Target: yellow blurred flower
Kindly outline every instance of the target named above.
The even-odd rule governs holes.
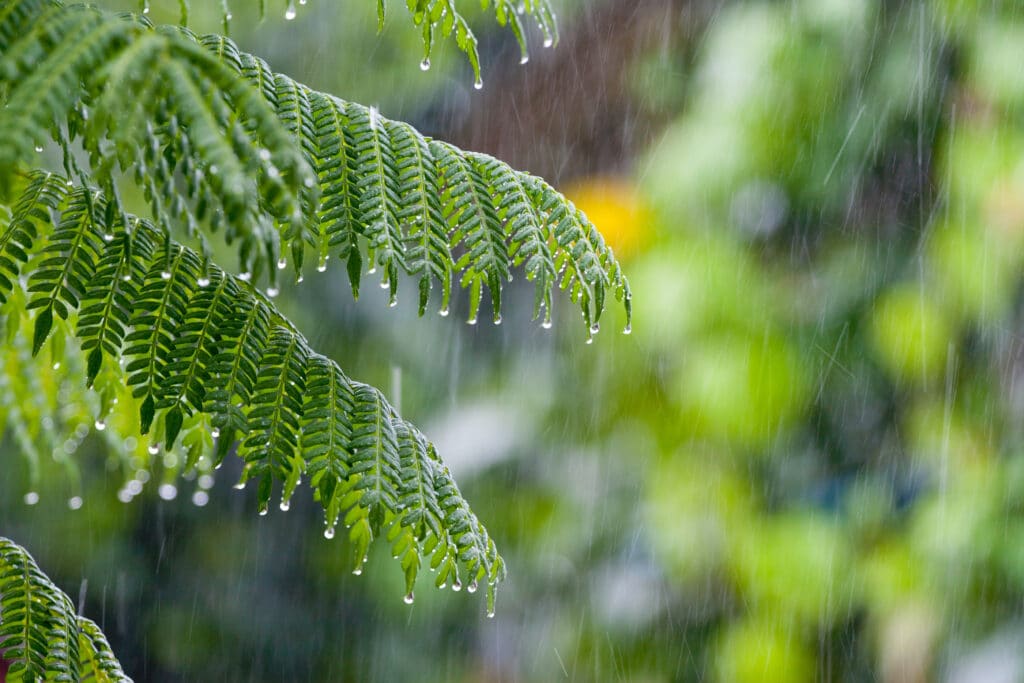
[[[631,182],[623,178],[608,176],[596,176],[578,181],[563,189],[566,196],[588,216],[620,259],[627,258],[641,250],[650,236],[651,215]]]

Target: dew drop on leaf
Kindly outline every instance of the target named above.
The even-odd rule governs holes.
[[[404,600],[405,604],[409,605],[413,604],[414,600],[414,595],[411,591],[409,593],[405,595]]]
[[[96,430],[101,431],[105,430],[106,426],[105,422],[101,419],[97,419],[94,424]]]
[[[84,502],[82,496],[74,496],[68,499],[68,505],[69,509],[73,510],[77,510],[81,508]]]
[[[294,20],[297,15],[296,9],[294,4],[294,0],[290,0],[285,12],[284,18],[289,21]]]
[[[333,539],[335,534],[335,530],[334,526],[330,526],[325,529],[324,534],[325,539]]]

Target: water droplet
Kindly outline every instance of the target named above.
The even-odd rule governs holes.
[[[440,590],[444,590],[447,586],[447,582],[445,581],[446,582],[442,582],[438,587]],[[433,566],[431,569],[433,570]]]
[[[175,499],[177,495],[177,488],[172,484],[166,483],[161,485],[158,490],[158,494],[161,499],[168,501]]]
[[[119,501],[126,504],[132,501],[133,495],[126,489],[122,489],[118,491],[117,496]]]
[[[57,370],[60,368],[61,364],[59,361],[57,362],[55,362],[52,367],[53,370]]]
[[[108,242],[108,243],[113,241],[115,237],[116,236],[112,233],[105,233],[103,236],[104,241]]]
[[[277,267],[279,270],[283,270],[287,267],[287,263],[286,259],[282,257],[277,263]]]
[[[477,323],[477,317],[473,317],[466,321],[468,325],[476,325]]]
[[[289,0],[289,3],[284,14],[284,18],[289,21],[294,20],[297,15],[297,12],[294,4],[294,0]]]
[[[242,481],[240,481],[232,487],[236,490],[244,490],[246,486],[246,482]]]
[[[171,273],[168,271],[162,271],[160,275],[160,277],[164,280],[170,280],[171,278]]]
[[[483,87],[483,83],[482,79],[478,78],[477,78],[474,83],[474,88],[477,90],[481,90]]]
[[[487,612],[487,617],[490,618],[494,618],[495,616],[495,611],[492,609],[488,609]]]
[[[202,489],[209,489],[213,487],[214,483],[214,477],[209,474],[202,474],[198,479],[198,486]]]
[[[390,285],[388,281],[386,280],[382,280],[379,284],[380,288],[383,289],[388,289]]]
[[[276,298],[279,294],[279,289],[275,287],[268,287],[266,291],[267,296],[271,298]]]
[[[405,604],[409,605],[413,604],[414,600],[414,596],[413,592],[410,592],[404,596],[404,600]]]
[[[495,326],[501,325],[502,321],[502,316],[499,314],[494,317],[493,322]]]
[[[101,431],[105,430],[106,426],[105,422],[101,419],[97,419],[94,424],[94,426],[97,431]]]
[[[325,529],[324,534],[325,539],[333,539],[335,535],[335,530],[334,526],[330,526]]]
[[[212,438],[219,438],[220,434],[221,433],[219,428],[215,427],[213,427],[210,433]]]
[[[377,272],[377,268],[375,264],[374,264],[368,269],[367,274],[372,275],[373,275]]]
[[[259,158],[263,161],[268,161],[271,157],[271,153],[266,149],[260,149],[258,153]]]
[[[281,511],[286,512],[290,510],[290,500],[282,499],[280,503],[279,507]]]
[[[27,505],[36,505],[39,501],[39,493],[31,491],[24,495],[23,501]]]
[[[156,455],[159,451],[159,444],[153,443],[148,446],[148,453],[151,455]]]
[[[590,329],[590,333],[593,334],[598,334],[600,330],[600,324],[596,322],[591,325]]]
[[[304,280],[304,276],[300,274],[296,280],[296,283],[302,283]]]
[[[82,496],[74,496],[68,499],[68,505],[69,509],[73,510],[77,510],[81,508],[84,502]]]
[[[150,8],[148,0],[144,4],[142,11],[143,14],[145,15],[149,14],[150,10]]]
[[[453,582],[452,586],[452,590],[456,592],[457,592],[461,591],[462,587],[462,585],[461,580],[457,579]]]
[[[424,58],[420,64],[421,70],[426,71],[430,70],[431,64],[429,58]]]
[[[194,491],[192,498],[192,503],[198,507],[202,507],[206,505],[209,501],[209,496],[207,492],[202,490]]]
[[[630,335],[632,331],[631,326],[631,324],[627,324],[624,328],[623,330],[623,334],[628,335]]]
[[[210,285],[210,279],[206,277],[201,277],[197,279],[197,283],[199,287],[204,288]]]
[[[267,503],[261,503],[258,508],[258,512],[259,516],[267,516],[269,509]]]
[[[252,273],[248,271],[244,271],[239,275],[239,279],[246,282],[250,281],[252,277]]]
[[[317,271],[322,273],[326,271],[327,267],[326,261],[326,257],[325,257],[318,263],[317,267]]]
[[[529,56],[525,54],[523,54],[520,59],[520,65],[524,65],[528,63],[529,61]]]
[[[553,39],[550,37],[546,37],[543,42],[543,46],[546,48],[549,48],[553,46]]]
[[[131,275],[126,273],[122,276],[122,280],[126,282],[127,282],[131,281],[132,277]]]
[[[592,336],[588,336],[585,343],[588,345],[594,344],[593,343],[594,340]]]
[[[225,21],[230,21],[234,18],[233,17],[232,13],[229,12],[225,14]]]
[[[43,151],[43,147],[42,146],[36,145],[35,148],[34,147],[36,153],[40,153]]]
[[[478,588],[478,584],[475,579],[467,585],[467,591],[471,594],[476,592]]]
[[[448,316],[450,312],[448,307],[444,307],[439,311],[439,315],[442,317],[446,317]]]
[[[541,325],[543,329],[551,329],[553,325],[553,321],[549,319],[545,319],[542,323]]]

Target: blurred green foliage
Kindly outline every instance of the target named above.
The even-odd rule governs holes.
[[[630,337],[607,329],[587,346],[564,314],[551,332],[528,326],[529,292],[515,290],[501,328],[458,326],[438,318],[415,322],[413,309],[349,304],[338,272],[303,284],[283,306],[316,343],[371,383],[400,385],[403,410],[437,440],[478,513],[505,550],[511,576],[492,622],[462,593],[419,591],[413,608],[401,604],[400,572],[374,554],[360,578],[346,572],[344,548],[313,533],[311,504],[255,520],[220,476],[203,511],[186,496],[162,502],[150,485],[132,504],[117,503],[118,466],[84,414],[76,457],[84,506],[68,513],[68,491],[40,491],[39,505],[23,505],[22,475],[0,478],[2,528],[29,548],[72,596],[81,591],[130,671],[143,680],[718,681],[722,683],[830,681],[983,681],[1024,679],[1024,427],[1023,272],[1024,264],[1024,11],[1014,2],[838,0],[715,4],[691,44],[666,26],[668,38],[636,50],[635,63],[619,65],[638,104],[672,114],[649,148],[637,149],[631,210],[612,212],[607,232],[627,241],[636,320]],[[350,98],[381,102],[388,115],[431,118],[424,97],[464,97],[471,80],[456,54],[421,75],[415,31],[371,39],[372,2],[310,2],[306,25],[239,26],[241,44],[257,40],[275,68]],[[352,41],[366,58],[301,49],[304,31],[323,32],[312,44]],[[565,12],[561,30],[570,36],[577,13]],[[493,62],[481,33],[485,81]]]

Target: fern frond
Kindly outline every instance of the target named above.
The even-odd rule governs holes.
[[[420,310],[425,311],[433,285],[441,287],[441,310],[447,310],[453,277],[469,290],[473,320],[486,287],[499,320],[501,288],[515,266],[523,269],[536,288],[535,316],[544,308],[549,323],[553,287],[560,283],[580,306],[589,328],[596,329],[609,289],[628,306],[628,286],[614,257],[587,219],[548,185],[485,155],[467,153],[445,143],[429,140],[404,123],[387,120],[374,110],[317,92],[279,74],[220,35],[197,36],[179,27],[152,28],[146,20],[104,13],[93,8],[32,0],[11,0],[20,10],[0,17],[0,58],[0,91],[8,107],[0,110],[0,126],[20,133],[0,141],[0,176],[33,162],[33,145],[51,136],[65,148],[76,134],[90,155],[90,170],[80,172],[104,189],[112,213],[121,215],[118,167],[143,186],[155,220],[168,235],[181,224],[192,234],[207,223],[237,243],[243,271],[269,273],[270,291],[277,290],[276,273],[290,254],[296,277],[301,276],[305,249],[312,246],[321,270],[332,255],[344,261],[355,296],[367,261],[371,272],[378,267],[394,301],[402,272],[418,278]],[[455,21],[451,0],[409,6],[424,22]],[[545,24],[552,18],[545,2],[536,0],[523,6]],[[512,6],[503,1],[494,4],[500,18],[512,22]],[[65,164],[74,171],[74,157],[68,156]]]
[[[146,220],[128,216],[133,251],[124,249],[129,234],[119,216],[106,211],[107,200],[97,189],[68,188],[63,179],[37,173],[30,175],[2,234],[32,215],[36,236],[15,261],[29,271],[27,292],[16,277],[9,304],[15,312],[29,295],[40,297],[34,324],[49,310],[59,311],[47,325],[48,334],[34,340],[36,355],[49,336],[54,343],[76,333],[87,362],[67,372],[79,372],[103,393],[130,391],[130,396],[116,408],[113,398],[102,399],[101,415],[139,411],[121,436],[153,434],[148,453],[155,457],[158,442],[168,451],[186,447],[189,463],[220,461],[239,440],[237,454],[245,462],[241,483],[256,481],[259,511],[265,514],[276,489],[286,510],[301,479],[307,475],[324,511],[329,537],[338,522],[345,524],[358,568],[374,538],[388,536],[412,589],[423,558],[430,557],[445,577],[463,575],[494,584],[504,576],[493,544],[450,478],[427,439],[401,417],[376,388],[348,379],[333,362],[311,350],[307,341],[248,283],[209,264],[204,272],[199,254],[170,240]],[[212,425],[217,445],[199,435]],[[83,258],[92,271],[88,279],[78,274]],[[59,200],[40,188],[64,188]]]
[[[38,680],[115,682],[129,683],[100,629],[90,620],[77,616],[69,597],[49,580],[26,550],[7,538],[0,537],[0,652],[11,665],[7,673],[7,680],[34,681]]]

